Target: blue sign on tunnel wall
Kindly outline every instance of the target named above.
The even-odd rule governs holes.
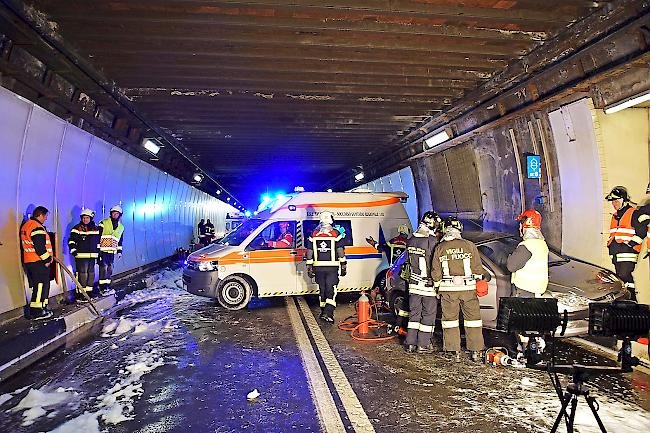
[[[527,156],[527,178],[532,179],[541,179],[541,157],[538,155]]]

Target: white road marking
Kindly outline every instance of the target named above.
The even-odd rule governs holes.
[[[326,368],[351,423],[356,433],[376,433],[369,419],[336,358],[332,351],[330,346],[317,323],[314,316],[303,298],[299,297],[297,301],[305,319]]]
[[[285,301],[287,305],[290,320],[298,345],[303,362],[304,369],[307,375],[313,400],[315,403],[318,415],[325,433],[345,433],[345,428],[328,386],[313,349],[292,297],[285,297]]]

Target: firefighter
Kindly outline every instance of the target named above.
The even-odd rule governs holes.
[[[215,228],[213,224],[210,220],[211,219],[207,219],[205,226],[205,235],[206,241],[205,245],[209,244],[214,240],[215,236]]]
[[[639,202],[638,206],[640,213],[638,221],[646,226],[646,252],[643,258],[645,259],[650,258],[650,183],[648,183],[643,199]]]
[[[510,296],[528,298],[541,297],[546,292],[548,284],[548,258],[549,250],[541,230],[541,214],[533,209],[528,209],[516,218],[520,223],[519,229],[522,240],[511,254],[507,258],[507,269],[512,273],[511,278],[512,291]]]
[[[20,229],[20,233],[23,265],[32,293],[29,307],[30,311],[29,319],[42,320],[52,317],[52,312],[47,309],[50,284],[50,267],[53,261],[53,252],[49,235],[44,225],[49,213],[48,209],[42,206],[37,206],[34,210],[30,219],[26,221]]]
[[[403,224],[397,227],[398,234],[387,242],[379,246],[377,241],[372,236],[366,237],[366,242],[378,250],[381,248],[386,255],[390,267],[402,254],[406,248],[406,244],[409,234],[409,229],[407,225]]]
[[[205,246],[207,244],[205,239],[206,233],[205,220],[203,219],[202,218],[198,224],[197,229],[198,234],[199,242],[200,243]]]
[[[471,353],[471,360],[478,361],[481,357],[481,352],[484,348],[480,307],[476,291],[476,281],[483,278],[483,269],[478,250],[475,244],[462,238],[462,223],[454,217],[448,217],[443,224],[443,237],[435,249],[432,261],[432,275],[434,283],[440,294],[442,310],[442,321],[444,350],[452,355],[456,362],[460,361],[460,332],[459,311],[463,312],[467,348]]]
[[[339,282],[339,268],[341,278],[347,274],[347,262],[341,241],[344,237],[339,230],[333,227],[333,216],[331,212],[321,212],[319,225],[313,232],[307,243],[307,260],[306,260],[308,276],[315,279],[320,291],[320,301],[321,313],[319,318],[326,322],[334,322],[334,311],[336,307],[336,289]]]
[[[643,242],[643,238],[647,235],[647,223],[643,216],[643,212],[633,206],[626,187],[616,185],[604,199],[611,202],[615,210],[610,223],[610,234],[607,243],[609,253],[617,275],[624,283],[630,294],[632,300],[637,301],[633,274]]]
[[[271,248],[284,249],[291,248],[293,245],[293,236],[289,229],[290,225],[289,221],[283,221],[278,223],[280,229],[280,233],[275,241],[270,240],[266,242],[267,246]]]
[[[69,250],[71,254],[75,259],[75,264],[76,276],[82,288],[77,287],[75,293],[75,300],[82,302],[87,301],[81,290],[90,296],[93,289],[95,274],[95,264],[99,256],[99,250],[98,246],[100,242],[99,229],[93,220],[94,212],[89,209],[83,209],[80,214],[80,223],[74,226],[71,231],[68,242]]]
[[[437,241],[435,234],[436,221],[434,212],[428,211],[422,216],[420,226],[407,241],[406,249],[407,253],[407,259],[410,269],[410,275],[408,283],[409,296],[408,303],[409,311],[405,349],[409,353],[432,353],[434,349],[432,343],[432,336],[434,329],[437,310],[437,298],[431,274],[431,261]]]
[[[124,227],[120,221],[123,211],[121,205],[115,205],[110,210],[110,216],[102,221],[98,224],[100,237],[99,250],[99,284],[100,292],[105,293],[110,287],[115,257],[121,258]]]

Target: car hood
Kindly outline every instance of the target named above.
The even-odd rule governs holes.
[[[578,295],[583,296],[592,300],[599,300],[622,290],[622,285],[620,281],[612,272],[594,265],[575,260],[571,260],[566,263],[549,266],[549,284],[548,289],[554,292],[565,293],[572,293]]]
[[[189,255],[188,260],[194,261],[217,260],[231,253],[240,250],[236,247],[227,245],[217,244],[211,244]]]

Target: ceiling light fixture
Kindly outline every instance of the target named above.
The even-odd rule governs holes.
[[[650,100],[650,90],[648,90],[639,94],[629,97],[618,102],[605,107],[604,112],[607,114],[612,114],[617,112],[634,106]]]
[[[355,176],[355,180],[358,182],[364,179],[365,175],[363,171],[358,173]]]
[[[158,154],[161,148],[160,144],[156,141],[153,139],[148,138],[144,140],[143,145],[144,148],[153,154],[156,155]]]
[[[424,140],[426,147],[431,148],[447,141],[451,138],[451,134],[446,130],[442,130],[444,131],[439,132]]]
[[[193,177],[193,180],[198,183],[202,181],[203,179],[203,175],[199,173],[195,173]]]

